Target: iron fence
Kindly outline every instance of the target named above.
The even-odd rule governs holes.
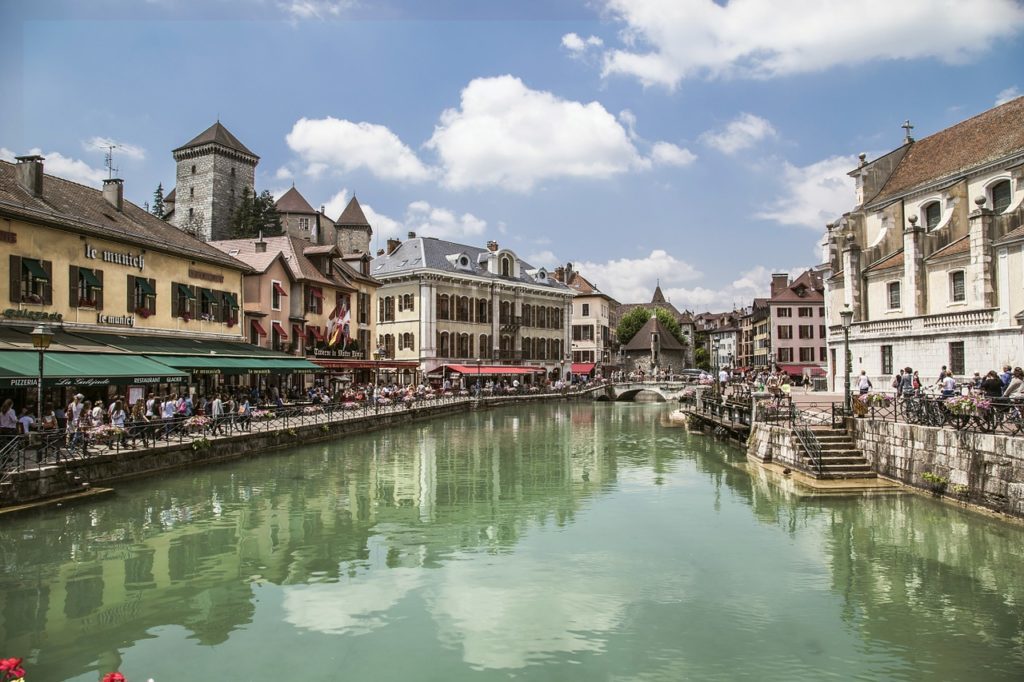
[[[925,394],[895,397],[878,393],[871,393],[854,398],[852,405],[854,418],[866,418],[967,431],[1015,436],[1024,436],[1024,398],[982,398],[963,396],[943,397]]]

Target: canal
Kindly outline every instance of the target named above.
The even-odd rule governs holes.
[[[132,682],[188,680],[551,680],[1021,680],[1024,660],[1024,529],[912,494],[869,497],[808,497],[750,470],[740,449],[667,425],[665,404],[559,403],[472,413],[120,485],[116,496],[86,504],[0,519],[0,657],[24,656],[28,682],[98,679],[99,674],[119,668]]]

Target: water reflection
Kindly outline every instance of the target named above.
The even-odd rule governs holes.
[[[380,680],[416,676],[393,652],[410,647],[435,661],[447,680],[481,672],[544,670],[548,679],[598,679],[613,675],[635,679],[816,677],[855,669],[878,677],[968,679],[983,656],[987,679],[1013,679],[1024,664],[1023,530],[914,497],[809,499],[747,467],[742,452],[663,424],[664,406],[582,404],[482,412],[133,484],[109,501],[7,520],[0,529],[4,573],[0,580],[0,653],[27,656],[39,679],[66,679],[101,666],[138,665],[137,677],[175,678],[143,644],[149,638],[170,642],[167,626],[182,627],[196,647],[188,655],[198,667],[229,657],[239,680],[256,674],[265,655],[258,633],[272,631],[272,649],[309,648],[295,668],[313,680],[338,641],[356,637],[361,645],[348,651],[344,669],[373,671]],[[731,641],[730,656],[720,656],[722,640]]]

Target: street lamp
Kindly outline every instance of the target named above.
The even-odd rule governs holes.
[[[39,352],[37,395],[37,423],[41,428],[43,407],[42,405],[44,370],[44,355],[46,350],[50,347],[53,336],[51,328],[45,325],[38,325],[31,333],[33,345]]]
[[[850,364],[849,333],[853,318],[853,311],[848,304],[840,313],[843,330],[844,344],[844,410],[846,414],[850,414],[852,410],[851,399],[850,372],[851,370]]]
[[[477,369],[476,392],[476,397],[479,399],[481,395],[481,380],[482,358],[477,358],[476,361]]]
[[[386,355],[385,349],[382,347],[378,347],[374,353],[375,365],[374,400],[375,410],[379,412],[379,396],[380,374],[381,367],[380,366],[381,361]]]
[[[716,337],[712,342],[712,346],[714,365],[714,375],[713,379],[717,394],[720,390],[719,365],[719,341]]]

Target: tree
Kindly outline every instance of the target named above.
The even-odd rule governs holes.
[[[242,196],[235,209],[232,216],[231,230],[233,238],[254,238],[261,234],[265,236],[278,236],[282,234],[282,225],[280,217],[275,207],[273,195],[266,189],[258,195],[251,195],[248,188],[244,188]]]
[[[702,346],[695,349],[694,354],[694,361],[697,368],[705,370],[710,370],[711,368],[708,350]]]
[[[152,214],[161,219],[165,218],[164,194],[161,181],[154,192],[153,197],[153,202],[150,211]]]
[[[628,343],[650,318],[651,310],[642,307],[631,310],[622,317],[616,330],[616,334],[620,344],[624,345]],[[682,333],[678,322],[669,311],[661,308],[656,308],[654,312],[661,323],[681,344],[686,345],[686,340]]]

